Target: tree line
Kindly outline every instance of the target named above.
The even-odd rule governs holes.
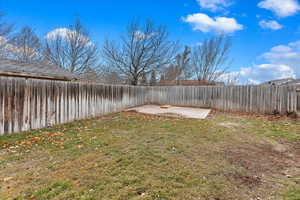
[[[161,82],[168,82],[184,80],[194,80],[212,82],[218,81],[227,77],[229,67],[231,63],[229,56],[232,45],[230,38],[220,35],[209,38],[203,40],[201,44],[191,47],[181,45],[179,41],[172,41],[166,26],[157,24],[150,20],[142,21],[134,20],[128,23],[125,31],[117,41],[111,40],[106,40],[100,48],[91,38],[89,32],[78,18],[66,29],[60,29],[55,32],[50,32],[44,38],[39,38],[35,32],[30,26],[26,26],[17,31],[14,25],[6,23],[4,19],[4,15],[0,13],[0,59],[10,59],[28,63],[37,62],[55,65],[76,74],[84,81],[101,82],[113,84],[148,85],[155,85]]]

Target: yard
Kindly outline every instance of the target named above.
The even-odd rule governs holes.
[[[0,199],[35,199],[39,200],[50,199],[78,199],[82,200],[103,199],[146,199],[215,200],[239,199],[244,200],[275,199],[300,200],[300,122],[291,119],[283,118],[278,119],[262,116],[255,116],[214,112],[205,120],[160,117],[129,112],[121,112],[93,119],[76,122],[22,134],[0,137]]]

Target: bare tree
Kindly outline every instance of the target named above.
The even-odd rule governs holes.
[[[179,80],[188,79],[192,76],[192,72],[190,66],[190,52],[191,54],[190,48],[186,46],[183,52],[177,55],[175,59],[175,63],[166,68],[164,72],[164,77],[166,81],[172,81]]]
[[[102,63],[101,65],[102,66],[98,68],[98,78],[97,82],[99,82],[107,84],[124,84],[126,80],[126,77],[124,77],[120,76],[120,74],[116,72],[109,67]]]
[[[44,56],[46,60],[50,63],[66,69],[70,71],[81,75],[87,70],[97,67],[98,55],[98,50],[97,45],[92,42],[89,37],[89,34],[82,24],[78,18],[74,23],[69,29],[62,29],[56,33],[47,35],[45,43]]]
[[[185,46],[184,51],[176,56],[176,64],[181,70],[181,78],[187,79],[191,78],[192,74],[192,71],[190,63],[191,59],[190,57],[191,51],[191,49],[187,46]]]
[[[129,80],[131,85],[137,85],[141,77],[144,73],[148,73],[152,71],[163,67],[169,64],[174,56],[176,52],[177,48],[177,43],[168,40],[168,33],[165,26],[156,26],[153,22],[149,21],[145,22],[142,26],[139,22],[134,21],[128,24],[127,30],[127,34],[121,38],[121,44],[111,41],[106,41],[103,49],[103,53],[105,60],[107,64],[113,67],[116,71],[124,76]]]
[[[182,72],[182,68],[181,68],[177,65],[172,65],[170,66],[164,70],[164,77],[165,81],[172,81],[179,80],[181,78]]]
[[[90,68],[88,67],[82,75],[81,73],[80,80],[82,81],[94,83],[99,81],[100,76],[99,72],[95,69],[94,68]]]
[[[159,83],[162,84],[165,82],[165,75],[163,74],[161,74],[160,78]]]
[[[11,34],[13,30],[14,26],[14,25],[6,23],[3,19],[4,15],[0,10],[0,57],[5,57],[6,53],[7,53],[6,50],[7,44],[9,43]]]
[[[224,82],[225,85],[235,85],[239,84],[240,79],[241,75],[240,72],[227,72],[229,73],[224,73],[223,75],[219,77],[218,81]]]
[[[140,83],[142,84],[140,85],[147,85],[148,84],[147,75],[146,73],[143,73],[141,79]]]
[[[215,81],[224,74],[227,70],[230,62],[228,62],[229,58],[229,54],[231,49],[231,40],[223,35],[219,35],[221,36],[216,36],[212,38],[204,40],[203,44],[194,48],[192,54],[191,63],[192,63],[196,77],[200,81],[204,80],[211,82]]]
[[[26,62],[40,61],[42,57],[41,54],[41,44],[40,40],[32,29],[31,27],[27,26],[25,27],[24,27],[11,39],[9,51],[10,57],[14,59],[19,61]]]
[[[105,83],[112,84],[122,84],[126,81],[116,72],[112,71],[108,73],[104,76]]]
[[[154,70],[153,69],[151,73],[150,84],[151,86],[155,86],[157,82],[156,71]]]

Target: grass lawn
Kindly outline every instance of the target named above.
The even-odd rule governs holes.
[[[105,199],[109,200],[118,199],[142,199],[165,200],[169,199],[188,200],[220,200],[235,199],[248,200],[269,199],[300,200],[300,122],[284,118],[273,120],[263,117],[245,116],[234,114],[216,113],[204,120],[165,118],[124,112],[109,115],[89,120],[81,121],[27,133],[0,137],[0,199],[35,199],[39,200],[54,199],[78,199],[82,200]]]

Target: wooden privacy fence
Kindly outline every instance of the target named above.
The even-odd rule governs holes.
[[[0,134],[25,131],[64,123],[95,116],[107,113],[119,111],[129,107],[140,105],[146,103],[146,96],[147,88],[143,87],[102,85],[79,83],[73,82],[53,81],[32,79],[14,78],[8,78],[2,77],[0,80]]]
[[[299,86],[296,90],[297,94],[297,111],[300,112],[300,88]]]
[[[167,104],[181,106],[192,106],[214,108],[226,111],[232,111],[251,112],[269,114],[276,112],[284,114],[288,112],[295,112],[300,111],[297,107],[297,100],[299,105],[300,97],[298,92],[298,99],[297,96],[297,88],[294,84],[293,86],[185,86],[163,87],[153,87],[149,88],[148,97],[148,103],[163,104]]]
[[[293,112],[299,111],[300,105],[300,94],[295,86],[188,86],[145,87],[143,87],[91,84],[85,83],[56,81],[32,79],[18,78],[0,77],[0,135],[8,133],[18,132],[41,128],[96,116],[107,113],[120,111],[126,108],[150,103],[163,104],[168,104],[182,106],[193,106],[215,108],[227,111],[235,111],[265,113],[273,113],[274,111],[282,113]]]

